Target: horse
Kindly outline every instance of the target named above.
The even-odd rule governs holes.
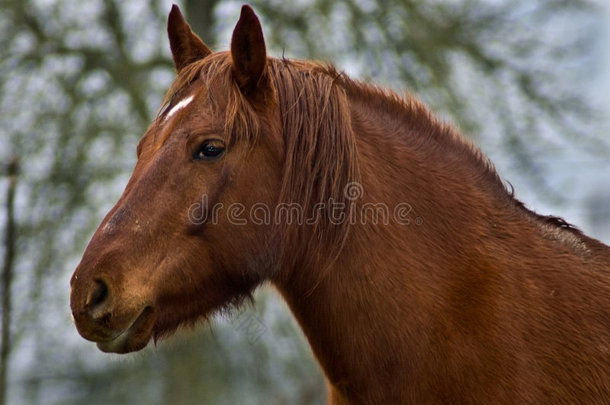
[[[190,28],[175,4],[168,17],[168,36],[177,75],[159,112],[137,145],[137,162],[123,194],[99,225],[71,279],[70,307],[78,332],[104,352],[134,352],[177,331],[209,319],[211,315],[252,300],[252,292],[264,282],[273,286],[286,302],[303,331],[326,377],[328,397],[331,404],[508,404],[607,403],[610,399],[610,248],[557,217],[538,215],[514,197],[484,154],[453,127],[438,120],[418,98],[360,82],[324,63],[268,57],[260,21],[250,7],[244,5],[232,35],[230,51],[213,52]]]

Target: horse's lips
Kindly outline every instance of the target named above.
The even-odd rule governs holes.
[[[130,327],[126,329],[117,336],[111,340],[96,342],[97,347],[102,351],[108,353],[127,353],[137,351],[143,349],[148,343],[151,337],[154,324],[154,313],[151,307],[148,307],[143,310]]]

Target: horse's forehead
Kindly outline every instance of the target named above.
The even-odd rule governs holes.
[[[192,94],[184,98],[174,105],[166,114],[164,118],[164,121],[166,121],[178,111],[186,107],[193,101],[194,95]]]

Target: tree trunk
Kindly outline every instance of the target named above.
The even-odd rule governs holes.
[[[11,320],[11,286],[13,271],[17,233],[16,231],[15,210],[14,203],[18,172],[18,160],[15,158],[9,162],[7,171],[9,182],[7,191],[6,206],[5,247],[5,251],[4,264],[2,274],[2,312],[0,358],[0,405],[6,404],[6,396],[8,373],[8,363],[10,351],[10,344],[11,336],[10,332]]]
[[[213,29],[214,23],[214,10],[219,1],[217,0],[202,1],[198,0],[187,0],[185,3],[185,13],[187,16],[188,21],[195,33],[207,44],[213,48],[216,44],[216,36]]]

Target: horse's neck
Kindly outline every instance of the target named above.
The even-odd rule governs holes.
[[[398,120],[394,122],[386,120],[369,121],[367,111],[355,110],[352,122],[358,140],[362,193],[357,203],[358,209],[368,205],[373,210],[358,210],[342,254],[321,282],[316,269],[303,269],[302,273],[276,284],[297,318],[328,377],[334,386],[345,386],[346,390],[367,390],[367,398],[383,399],[370,391],[388,392],[387,388],[381,388],[382,380],[393,381],[396,377],[406,382],[410,378],[405,373],[414,371],[415,358],[423,351],[420,331],[434,324],[433,313],[446,303],[433,302],[443,293],[435,290],[446,287],[441,280],[449,264],[450,251],[454,250],[452,267],[468,266],[468,253],[461,235],[450,234],[457,228],[467,233],[472,229],[471,219],[484,214],[486,201],[476,201],[469,180],[455,181],[450,173],[439,175],[428,162],[422,152],[404,140],[409,136],[418,136]],[[453,246],[443,238],[452,237]],[[467,236],[477,239],[473,231]],[[460,215],[451,215],[456,209]]]
[[[575,327],[568,318],[555,318],[548,306],[548,296],[561,289],[561,295],[553,295],[556,305],[566,297],[595,296],[590,302],[602,302],[608,307],[607,289],[588,287],[596,279],[590,274],[607,273],[610,261],[610,250],[597,242],[541,221],[514,203],[489,174],[482,180],[476,174],[486,167],[473,155],[464,164],[453,150],[415,138],[435,136],[404,125],[404,120],[369,120],[374,114],[354,107],[352,124],[358,140],[362,193],[357,205],[374,204],[390,213],[389,223],[373,223],[369,217],[357,216],[341,254],[330,271],[320,280],[317,268],[303,269],[297,277],[276,284],[293,311],[335,390],[342,390],[357,403],[416,403],[432,395],[473,392],[483,388],[486,383],[465,387],[464,366],[474,377],[467,381],[484,381],[497,373],[516,373],[529,362],[546,360],[525,357],[516,362],[520,340],[504,345],[497,331],[507,328],[517,336],[535,331],[536,336],[555,336],[558,342],[573,340]],[[547,325],[523,321],[522,316],[533,308],[557,322]],[[505,370],[477,367],[490,359],[513,370]],[[583,311],[599,311],[600,306],[566,301],[563,305],[580,305]],[[410,210],[399,224],[395,215],[398,203]],[[492,403],[495,399],[481,391],[480,396]],[[545,341],[526,343],[545,348]],[[438,386],[442,382],[457,385]]]

